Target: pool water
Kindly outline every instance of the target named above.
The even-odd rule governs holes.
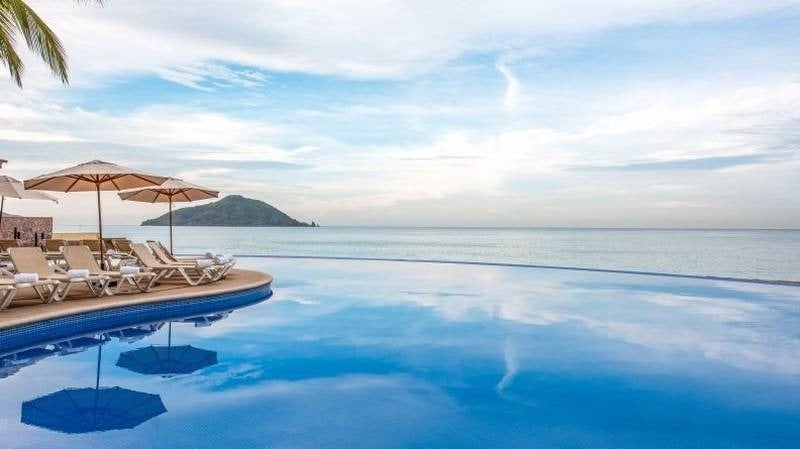
[[[253,258],[241,260],[240,266],[268,271],[275,277],[273,298],[229,312],[167,323],[142,323],[137,332],[94,335],[19,355],[6,355],[1,363],[19,365],[0,372],[0,447],[11,448],[552,448],[800,448],[800,288],[793,287],[664,277],[510,267],[391,262]],[[181,356],[164,356],[164,347]]]

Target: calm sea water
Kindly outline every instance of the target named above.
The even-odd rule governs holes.
[[[655,230],[633,229],[519,229],[485,228],[386,228],[364,227],[274,228],[176,227],[175,232],[175,251],[181,253],[198,253],[210,250],[243,255],[286,255],[364,257],[512,263],[645,271],[697,275],[709,275],[778,280],[800,280],[800,230]],[[106,226],[105,235],[127,236],[135,240],[155,239],[168,240],[167,227]],[[60,226],[59,231],[95,230],[92,226]]]

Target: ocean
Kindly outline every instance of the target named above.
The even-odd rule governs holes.
[[[663,273],[773,280],[800,281],[800,230],[594,229],[542,228],[420,228],[374,227],[263,228],[196,227],[175,227],[175,253],[194,254],[211,251],[241,255],[303,256],[413,259],[543,265],[600,269],[642,271]],[[125,236],[134,240],[159,239],[167,243],[168,231],[167,227],[105,226],[105,236]],[[56,231],[71,232],[95,230],[94,226],[58,226]]]

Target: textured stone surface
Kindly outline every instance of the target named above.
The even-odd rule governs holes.
[[[53,229],[53,221],[52,217],[32,217],[4,216],[2,220],[2,225],[0,228],[0,239],[10,239],[19,238],[27,245],[34,245],[34,243],[39,242],[42,238],[47,239],[51,238]],[[14,234],[15,230],[19,233],[16,238]]]

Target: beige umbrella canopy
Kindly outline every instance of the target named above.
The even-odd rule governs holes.
[[[25,188],[29,190],[43,190],[65,192],[82,192],[95,191],[97,195],[98,215],[98,228],[101,241],[101,262],[104,258],[102,240],[102,217],[100,197],[100,191],[114,191],[158,185],[166,181],[167,177],[153,175],[108,162],[98,160],[94,160],[71,167],[24,181]]]
[[[175,178],[170,178],[159,186],[146,187],[119,193],[120,198],[124,200],[157,203],[169,203],[169,222],[170,244],[170,252],[173,253],[173,235],[172,204],[175,202],[190,202],[214,198],[218,197],[219,192],[205,187],[200,186]]]
[[[43,192],[31,191],[25,190],[22,182],[12,177],[6,176],[0,176],[0,229],[2,224],[4,204],[6,197],[20,199],[47,200],[57,202],[56,198]]]

